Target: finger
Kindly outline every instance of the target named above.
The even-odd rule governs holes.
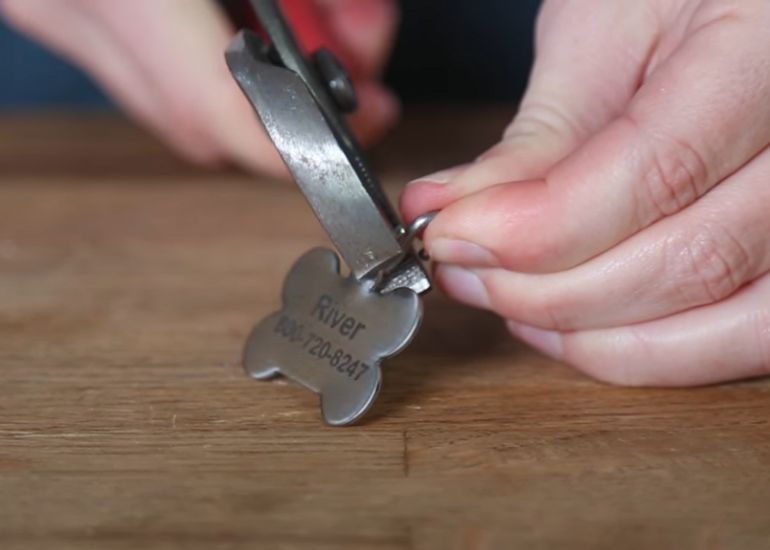
[[[255,116],[252,109],[230,75],[222,54],[232,37],[232,28],[216,5],[206,0],[167,0],[163,2],[140,0],[120,4],[120,8],[98,0],[80,0],[108,29],[139,63],[147,79],[163,98],[167,116],[173,123],[172,140],[180,140],[187,136],[202,136],[213,144],[217,156],[233,160],[249,169],[283,174],[283,165]]]
[[[398,16],[393,0],[326,0],[319,2],[312,0],[283,0],[282,7],[304,49],[310,53],[321,47],[330,48],[347,68],[354,80],[359,107],[349,118],[351,129],[364,146],[378,141],[397,122],[400,112],[400,106],[394,94],[385,88],[377,79],[391,48]]]
[[[360,106],[355,115],[352,124],[364,140],[372,140],[371,136],[382,133],[383,128],[394,123],[400,109],[394,95],[376,82],[392,45],[398,18],[398,13],[394,0],[281,0],[280,7],[302,49],[311,54],[321,48],[326,48],[332,51],[345,67],[354,80]],[[224,3],[229,16],[237,25],[249,27],[260,26],[248,3]]]
[[[230,157],[249,167],[281,173],[282,166],[246,102],[224,69],[220,54],[229,38],[230,30],[215,6],[203,0],[185,2],[178,0],[157,3],[146,0],[115,4],[89,0],[50,3],[44,0],[5,0],[5,8],[13,20],[88,70],[117,101],[163,136],[170,145],[189,158],[198,162],[211,163]]]
[[[106,29],[71,4],[63,2],[52,3],[41,0],[1,0],[0,5],[4,16],[20,30],[40,41],[59,53],[77,62],[95,77],[106,90],[120,103],[140,119],[160,133],[170,133],[171,121],[166,120],[162,99],[155,89],[147,82],[139,66]],[[176,144],[181,153],[203,162],[211,159],[211,144],[194,139],[188,139],[182,143]]]
[[[358,106],[355,112],[348,116],[348,121],[351,129],[357,138],[364,146],[371,145],[381,140],[390,129],[395,125],[399,118],[401,110],[400,104],[392,92],[376,82],[370,81],[360,81],[356,88]]]
[[[760,60],[770,45],[770,38],[760,23],[758,31],[737,16],[697,31],[670,59],[656,69],[634,99],[627,112],[589,140],[585,145],[550,171],[545,180],[497,186],[475,194],[448,207],[431,225],[426,233],[429,249],[431,239],[448,237],[472,241],[487,249],[503,266],[516,271],[553,271],[568,268],[587,260],[661,218],[685,208],[712,187],[745,164],[770,142],[770,106],[765,99],[770,92],[770,67]],[[434,258],[448,263],[456,259],[438,254]]]
[[[654,43],[658,23],[646,2],[623,1],[602,3],[601,9],[589,10],[580,3],[551,0],[544,3],[538,18],[535,61],[528,86],[517,115],[507,129],[501,141],[448,182],[436,182],[433,176],[425,176],[408,187],[402,201],[405,217],[410,219],[426,211],[440,209],[461,197],[497,183],[541,177],[556,163],[571,152],[591,135],[621,113],[637,89]]]
[[[730,380],[761,376],[770,374],[770,276],[769,274],[722,302],[698,308],[663,319],[641,324],[616,328],[564,333],[546,331],[515,323],[508,323],[512,333],[541,351],[571,364],[593,377],[615,384],[638,386],[684,386],[710,384]]]
[[[355,79],[360,80],[379,78],[392,48],[399,17],[397,6],[393,0],[325,0],[322,4],[326,12],[326,16],[331,33],[342,51],[346,52],[350,60],[350,69]]]
[[[770,149],[688,209],[641,232],[605,253],[571,270],[541,275],[516,273],[496,268],[464,269],[454,266],[439,266],[436,275],[439,283],[449,295],[462,302],[491,309],[504,317],[544,328],[567,330],[598,328],[636,323],[666,316],[701,305],[721,301],[742,286],[770,270],[770,250],[767,245],[770,223],[766,208],[770,201]],[[466,261],[471,261],[470,252],[466,251]]]

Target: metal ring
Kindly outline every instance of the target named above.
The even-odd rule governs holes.
[[[400,238],[401,243],[404,247],[408,247],[436,216],[439,211],[431,211],[417,217],[405,230],[402,228],[403,232]],[[425,249],[421,248],[417,253],[419,258],[424,261],[429,261],[430,257]]]
[[[439,211],[432,211],[427,213],[426,213],[419,216],[407,227],[401,239],[402,243],[405,245],[409,245],[428,225],[437,215]]]

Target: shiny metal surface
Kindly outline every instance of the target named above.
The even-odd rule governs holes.
[[[243,31],[236,38],[227,53],[227,60],[236,79],[254,106],[265,128],[314,211],[352,272],[360,279],[370,276],[387,266],[396,257],[402,255],[402,250],[391,225],[367,191],[338,142],[305,85],[296,73],[260,60],[257,39]]]
[[[351,276],[346,278],[340,277],[338,257],[331,250],[319,248],[308,252],[297,261],[286,277],[282,295],[282,308],[262,320],[251,332],[244,351],[244,367],[253,378],[262,379],[281,374],[320,394],[322,416],[329,425],[345,425],[356,421],[370,408],[381,386],[380,361],[399,352],[411,341],[419,326],[422,316],[422,305],[418,295],[403,287],[386,294],[378,293],[371,284],[363,284]]]
[[[388,287],[395,288],[404,285],[420,294],[430,288],[429,278],[416,254],[401,238],[403,230],[397,215],[370,171],[364,157],[347,127],[335,100],[330,93],[323,76],[303,55],[274,0],[252,0],[255,11],[271,41],[270,49],[251,31],[240,31],[226,53],[227,62],[236,80],[252,104],[267,132],[312,208],[357,280],[382,279],[384,274],[401,273]],[[344,79],[338,71],[326,70],[339,88]]]
[[[284,19],[276,0],[250,0],[253,8],[260,22],[271,41],[272,47],[282,66],[296,74],[304,83],[330,127],[344,153],[348,158],[364,186],[389,222],[395,227],[400,224],[399,218],[382,191],[357,143],[336,106],[336,102],[329,93],[329,86],[322,81],[322,76],[313,64],[309,63]]]

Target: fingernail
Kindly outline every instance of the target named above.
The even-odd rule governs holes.
[[[563,356],[563,343],[562,336],[559,332],[546,330],[529,325],[519,323],[512,321],[508,321],[508,327],[511,332],[520,339],[538,350],[556,359],[561,359]]]
[[[440,184],[445,184],[452,180],[453,178],[467,167],[467,163],[462,165],[439,171],[426,176],[420,177],[408,183],[410,184],[420,182]]]
[[[444,238],[437,238],[430,243],[429,254],[432,259],[436,261],[446,263],[467,265],[477,267],[497,267],[499,263],[494,255],[489,251],[478,244],[463,240]]]
[[[437,266],[436,276],[440,281],[442,287],[446,293],[455,299],[465,304],[475,307],[486,309],[490,308],[489,300],[486,288],[480,278],[473,272],[467,269],[452,265],[442,265]]]

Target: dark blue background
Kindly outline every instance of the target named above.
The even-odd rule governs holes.
[[[61,105],[74,107],[103,106],[109,104],[102,94],[92,82],[76,69],[36,44],[18,35],[0,20],[0,97],[0,107],[35,107],[45,105]]]
[[[385,78],[405,100],[509,100],[519,97],[525,85],[532,54],[532,27],[539,0],[402,0],[402,25]],[[0,107],[19,108],[52,105],[75,107],[106,107],[110,103],[92,82],[75,68],[13,31],[0,21]]]

